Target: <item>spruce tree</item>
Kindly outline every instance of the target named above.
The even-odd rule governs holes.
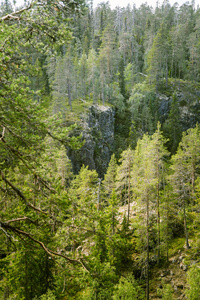
[[[128,204],[127,213],[127,224],[129,224],[130,210],[130,204],[132,200],[132,187],[131,182],[132,184],[131,176],[132,166],[133,168],[134,153],[132,149],[128,148],[128,149],[122,152],[120,160],[119,159],[120,164],[117,169],[117,174],[116,178],[117,184],[117,193],[121,193],[121,200],[123,205]]]
[[[161,131],[161,125],[162,124],[158,123],[156,132],[153,135],[151,139],[154,155],[154,163],[156,183],[156,200],[157,222],[157,248],[158,258],[157,260],[159,265],[160,260],[161,252],[160,254],[161,236],[161,230],[160,226],[161,220],[161,206],[160,204],[161,192],[165,183],[166,179],[166,164],[167,156],[169,156],[169,152],[166,150],[166,146],[165,146],[167,141],[163,136],[162,132]]]
[[[189,129],[187,132],[183,133],[183,136],[176,154],[171,159],[172,163],[171,168],[173,170],[173,174],[170,177],[172,185],[176,194],[177,194],[183,211],[184,227],[186,242],[186,246],[189,250],[188,226],[187,217],[187,208],[193,206],[195,203],[196,179],[199,174],[198,166],[200,157],[199,155],[200,151],[200,147],[199,124],[193,129]]]

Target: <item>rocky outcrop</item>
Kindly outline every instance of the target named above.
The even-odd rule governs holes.
[[[105,173],[110,160],[110,158],[114,150],[114,136],[115,114],[114,109],[111,107],[92,105],[89,109],[89,111],[86,115],[82,116],[82,135],[85,142],[83,147],[79,150],[68,150],[68,155],[72,163],[73,172],[76,174],[78,173],[82,165],[88,166],[90,170],[91,169],[95,169],[101,178],[102,178]]]
[[[179,91],[180,92],[176,92],[176,94],[177,102],[180,114],[180,118],[179,123],[181,127],[182,131],[186,131],[187,129],[195,127],[196,123],[200,121],[200,102],[199,95],[200,93],[197,91],[192,93]],[[172,100],[172,96],[161,95],[157,95],[159,99],[159,114],[161,123],[163,123],[168,119],[171,107]]]

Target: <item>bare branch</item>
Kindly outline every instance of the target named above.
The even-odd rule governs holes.
[[[2,52],[4,47],[6,44],[6,43],[9,39],[9,37],[7,37],[4,41],[2,47],[1,45],[0,51]],[[1,64],[1,66],[2,66],[2,65]]]
[[[15,12],[8,14],[7,15],[2,17],[1,19],[0,17],[0,22],[12,20],[12,19],[15,20],[20,20],[20,17],[17,16],[19,15],[25,11],[26,11],[30,10],[33,6],[33,1],[32,3],[25,7]]]
[[[1,18],[3,19],[0,20],[2,23],[2,21],[14,19],[15,20],[20,20],[20,18],[16,16],[13,15],[13,14],[9,14],[7,15]]]
[[[14,185],[5,177],[4,173],[0,170],[0,174],[2,178],[16,193],[24,202],[26,205],[30,207],[36,211],[47,215],[47,213],[38,208],[37,208],[27,201],[27,200],[23,193]]]
[[[5,193],[7,192],[7,190],[0,186],[0,190]]]
[[[0,222],[0,230],[2,230],[4,234],[5,234],[7,238],[12,239],[15,241],[16,241],[18,240],[14,239],[14,237],[7,232],[4,228],[3,229]]]
[[[9,224],[13,222],[18,222],[26,220],[32,223],[37,225],[37,221],[34,221],[27,217],[23,217],[15,219],[14,219],[6,221],[6,222],[4,223]]]
[[[24,142],[27,146],[28,144],[28,142],[21,136],[17,134],[13,131],[12,131],[8,125],[7,127],[7,123],[6,125],[2,120],[1,122],[3,128],[4,126],[7,131],[8,129],[8,133],[9,132],[15,137],[19,139]]]
[[[60,141],[58,142],[64,143],[65,141],[61,139],[60,139],[56,136],[55,136],[49,131],[47,131],[47,134],[55,140]]]
[[[3,137],[2,136],[1,140],[9,150],[17,156],[24,164],[28,170],[32,172],[41,183],[50,191],[54,193],[56,193],[56,190],[47,184],[49,183],[47,182],[43,179],[37,174],[35,172],[34,168],[29,166],[26,162],[25,159],[24,159],[22,154],[7,143]]]
[[[23,201],[27,204],[27,202],[26,198],[22,192],[16,187],[5,177],[4,173],[0,170],[0,174],[3,180],[14,190]]]
[[[1,141],[4,137],[5,131],[5,127],[3,127],[3,130],[1,134],[0,135],[0,139]]]
[[[82,99],[78,99],[81,101],[88,104],[88,102]]]
[[[2,229],[5,230],[11,231],[19,235],[20,235],[24,236],[28,238],[34,242],[40,245],[46,253],[47,253],[51,256],[57,256],[61,257],[65,259],[69,262],[75,264],[73,263],[81,264],[84,269],[88,272],[90,272],[89,268],[86,265],[81,258],[81,260],[72,259],[65,255],[58,253],[47,248],[44,244],[44,243],[36,239],[30,234],[17,228],[10,225],[6,223],[0,222],[0,228],[4,228]]]
[[[93,233],[96,233],[96,230],[95,229],[93,230],[82,227],[75,226],[73,225],[69,225],[70,228],[75,228],[73,229],[81,230]]]

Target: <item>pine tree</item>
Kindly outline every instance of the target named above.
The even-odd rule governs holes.
[[[175,154],[176,151],[178,146],[181,139],[181,134],[180,117],[180,110],[176,93],[175,92],[172,96],[171,105],[168,119],[165,122],[163,126],[163,128],[165,132],[166,137],[169,138],[168,144],[168,148],[172,154]]]
[[[92,95],[93,102],[94,104],[97,103],[99,97],[100,91],[99,73],[99,71],[97,67],[97,55],[94,49],[92,49],[89,51],[88,58],[88,67],[89,69],[88,82],[90,93],[91,97]]]
[[[53,95],[53,114],[57,114],[57,113],[61,112],[63,116],[63,118],[65,118],[66,106],[66,82],[64,74],[64,71],[65,67],[63,63],[63,59],[62,57],[58,57],[57,59],[56,66],[55,75],[55,79],[53,83],[52,93]]]
[[[104,193],[107,199],[112,195],[113,191],[116,191],[116,180],[117,164],[115,156],[115,154],[114,153],[111,157],[108,168],[103,181],[102,183],[104,191]]]
[[[186,76],[186,63],[185,65],[187,54],[187,49],[184,36],[185,37],[186,35],[185,30],[185,26],[181,24],[177,25],[171,30],[170,34],[172,42],[172,48],[171,67],[171,77],[179,78],[179,83],[180,85],[180,80],[185,74]]]
[[[116,49],[116,45],[114,32],[112,27],[110,26],[112,25],[109,25],[104,29],[102,37],[102,42],[99,53],[99,60],[100,76],[102,84],[101,91],[102,89],[101,95],[103,103],[104,104],[106,100],[110,98],[109,95],[108,87],[111,83],[113,79],[116,72],[116,64],[118,56]]]
[[[113,300],[125,299],[129,300],[134,299],[144,299],[144,295],[143,291],[132,274],[128,274],[128,276],[126,277],[121,277],[118,284],[113,296]]]
[[[130,97],[128,101],[130,108],[129,108],[132,114],[132,120],[134,124],[137,129],[137,137],[141,137],[143,133],[148,133],[152,134],[155,131],[158,119],[158,112],[157,99],[154,91],[149,85],[144,82],[145,83],[140,83],[136,84],[132,90],[131,96]]]
[[[161,209],[160,204],[161,190],[162,190],[165,183],[166,177],[165,179],[166,173],[165,164],[166,164],[164,160],[166,160],[169,155],[169,153],[166,149],[165,145],[167,141],[166,138],[165,140],[161,131],[161,125],[162,124],[158,123],[156,132],[153,135],[151,141],[153,149],[154,155],[154,163],[156,183],[156,197],[157,225],[157,238],[158,258],[158,264],[159,264],[161,253],[160,254],[161,236],[161,230],[160,226],[161,220]]]
[[[157,83],[156,84],[156,92],[158,92],[158,87],[159,79],[165,77],[166,85],[167,88],[168,86],[168,75],[169,65],[170,45],[168,31],[168,30],[164,24],[162,24],[159,30],[159,31],[154,39],[153,45],[148,55],[149,64],[149,68],[148,70],[150,78],[150,80],[152,80]]]
[[[84,98],[85,99],[88,94],[88,82],[87,77],[88,79],[88,71],[89,73],[88,65],[87,56],[83,51],[83,53],[80,58],[78,64],[78,93],[80,98]]]
[[[135,158],[133,167],[134,181],[134,192],[136,196],[136,200],[140,209],[140,213],[138,217],[140,219],[145,218],[144,232],[141,233],[145,238],[140,241],[145,243],[146,255],[145,263],[146,269],[146,299],[149,299],[149,279],[150,257],[150,241],[151,243],[150,234],[150,211],[152,211],[155,204],[153,203],[155,191],[155,186],[156,188],[157,181],[155,177],[155,169],[153,164],[154,154],[151,141],[149,135],[144,135],[142,139],[138,141],[135,152]]]
[[[191,32],[189,37],[188,40],[188,47],[190,56],[189,63],[189,75],[192,80],[195,81],[199,82],[200,76],[199,72],[200,70],[199,57],[200,59],[200,52],[199,37],[198,39],[200,32],[200,19],[199,16],[196,20],[196,24],[194,28],[194,31]]]
[[[193,265],[187,273],[187,282],[189,286],[186,291],[186,294],[189,300],[197,300],[199,296],[200,288],[199,283],[200,277],[200,273],[199,266],[195,264],[196,265]]]
[[[70,236],[74,238],[73,244],[81,245],[85,237],[84,233],[79,237],[79,228],[85,228],[86,233],[92,232],[96,229],[97,223],[96,218],[98,221],[99,202],[98,194],[99,184],[98,175],[95,170],[89,170],[88,167],[82,166],[82,167],[79,173],[73,180],[71,183],[69,191],[69,196],[71,204],[70,213],[71,217],[70,218],[70,225],[72,225],[71,230],[69,226],[70,233],[69,238],[69,244],[70,242]]]
[[[121,195],[122,203],[123,205],[128,204],[127,215],[127,224],[129,224],[130,210],[130,205],[132,198],[131,174],[132,166],[133,168],[134,152],[129,147],[128,149],[123,152],[122,152],[120,160],[119,159],[120,164],[117,169],[117,174],[116,178],[117,184],[117,190]]]
[[[55,166],[55,162],[50,161],[44,140],[46,136],[50,136],[58,143],[64,143],[66,147],[73,140],[69,136],[69,129],[60,120],[53,116],[50,122],[46,100],[36,96],[42,96],[37,84],[32,88],[30,79],[40,76],[40,70],[38,61],[33,59],[32,54],[38,52],[43,57],[49,52],[59,51],[62,47],[71,37],[70,31],[64,20],[64,16],[74,13],[80,9],[81,1],[72,5],[65,1],[61,5],[56,2],[49,3],[36,1],[25,6],[20,10],[1,17],[0,21],[0,53],[1,76],[0,83],[1,87],[0,98],[0,128],[1,133],[0,140],[0,162],[1,166],[0,175],[0,184],[1,196],[6,197],[6,203],[0,203],[1,209],[1,233],[2,246],[6,251],[6,265],[10,267],[11,273],[5,272],[3,280],[11,287],[10,280],[15,282],[9,292],[9,298],[31,299],[36,296],[46,293],[48,288],[54,289],[54,285],[47,280],[54,271],[54,257],[59,257],[66,261],[68,257],[58,252],[57,243],[52,241],[63,220],[63,213],[68,206],[65,184],[60,176],[57,165],[58,173],[48,172],[51,165]],[[15,270],[14,263],[19,264]],[[68,262],[75,263],[70,258]],[[61,149],[63,156],[65,150]],[[7,245],[9,239],[9,249]],[[17,260],[13,259],[18,256]]]
[[[174,191],[178,196],[183,211],[184,225],[185,234],[186,242],[186,247],[189,248],[188,234],[187,215],[186,211],[188,206],[193,206],[195,203],[195,188],[196,190],[195,184],[197,176],[199,173],[198,167],[199,159],[200,147],[199,126],[197,125],[194,129],[190,129],[184,133],[177,152],[172,158],[172,164],[171,169],[173,170],[173,174],[170,176]]]
[[[64,70],[63,75],[65,81],[64,86],[65,84],[65,95],[67,96],[68,100],[68,104],[70,107],[71,112],[72,110],[72,102],[74,94],[73,84],[74,82],[74,68],[71,45],[70,44],[67,50],[63,59]]]

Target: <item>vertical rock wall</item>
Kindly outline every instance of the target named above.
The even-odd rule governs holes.
[[[115,114],[114,109],[110,107],[100,106],[95,105],[90,107],[89,112],[82,120],[82,126],[83,130],[82,132],[83,138],[85,142],[84,146],[79,150],[68,150],[68,155],[71,160],[72,164],[73,171],[76,175],[83,164],[91,169],[96,169],[101,179],[105,173],[110,160],[110,158],[114,150],[114,136],[115,118]]]

